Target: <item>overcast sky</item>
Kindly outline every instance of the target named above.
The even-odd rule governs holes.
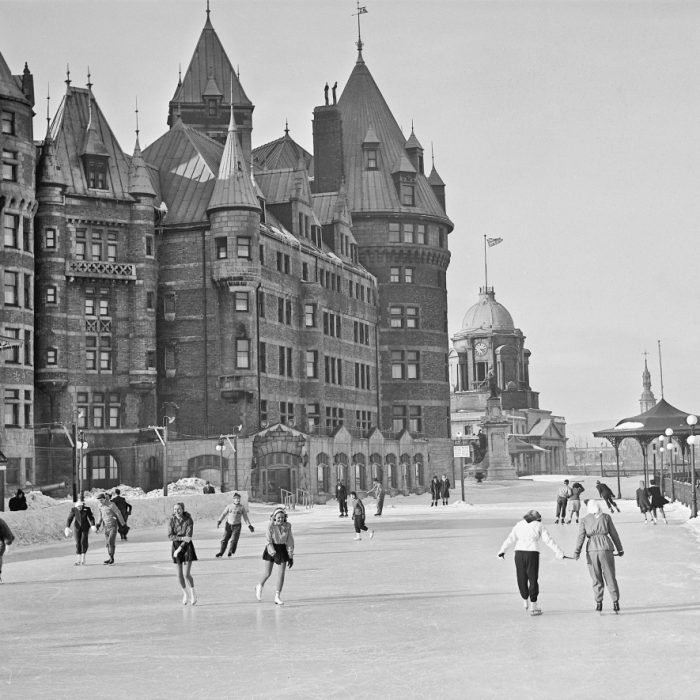
[[[455,228],[449,239],[453,258],[448,273],[450,335],[455,334],[484,281],[483,235],[503,237],[504,243],[489,250],[489,283],[525,335],[531,352],[531,386],[540,393],[540,405],[574,423],[593,422],[600,427],[638,412],[644,351],[648,351],[653,393],[661,398],[657,339],[662,341],[665,399],[684,411],[700,411],[697,234],[700,216],[700,2],[596,2],[364,0],[368,13],[362,16],[363,57],[407,137],[412,123],[428,157],[433,143],[436,167],[447,186],[447,208]],[[35,138],[45,135],[46,93],[50,84],[52,115],[63,94],[66,62],[75,85],[84,86],[89,64],[95,96],[124,150],[131,152],[134,141],[134,102],[138,96],[142,148],[165,132],[169,100],[175,91],[179,65],[186,69],[206,18],[206,0],[0,0],[0,49],[14,74],[27,62],[34,75],[37,94]],[[312,108],[323,101],[323,84],[339,81],[339,95],[356,61],[357,26],[354,0],[211,0],[211,20],[254,106],[254,147],[282,136],[286,118],[293,138],[310,151]]]

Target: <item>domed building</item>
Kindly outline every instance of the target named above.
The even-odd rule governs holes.
[[[468,309],[463,318],[461,329],[453,336],[450,358],[451,418],[452,436],[461,442],[474,444],[467,457],[463,457],[466,466],[470,464],[475,472],[486,455],[479,448],[478,436],[486,417],[488,397],[499,396],[503,420],[511,424],[508,433],[508,451],[518,474],[537,473],[560,473],[566,469],[566,432],[565,419],[539,407],[539,394],[530,387],[529,364],[530,352],[525,346],[525,335],[515,326],[512,316],[505,306],[496,300],[494,287],[481,287],[477,302]]]

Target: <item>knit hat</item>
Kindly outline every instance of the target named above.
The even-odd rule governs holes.
[[[597,500],[593,499],[589,499],[586,503],[587,510],[589,514],[595,515],[601,513],[601,509],[600,504]]]

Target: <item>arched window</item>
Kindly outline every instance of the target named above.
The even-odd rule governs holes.
[[[387,487],[395,489],[399,487],[398,484],[397,472],[396,455],[392,454],[387,454],[385,458],[386,465],[387,471]]]
[[[342,480],[347,487],[348,483],[348,456],[344,453],[336,453],[334,456],[334,463],[336,468],[337,478],[338,480]]]
[[[319,453],[316,458],[318,492],[331,493],[329,456],[325,453]]]
[[[406,453],[401,455],[401,473],[404,485],[404,488],[409,489],[412,487],[411,460],[410,455]]]
[[[425,486],[424,478],[424,474],[423,455],[419,453],[414,456],[414,482],[416,486]]]
[[[384,483],[382,463],[381,455],[374,453],[370,456],[371,471],[373,478],[377,478],[382,483]]]
[[[355,485],[354,487],[356,491],[365,490],[367,486],[366,481],[366,477],[365,458],[364,454],[358,453],[353,455],[353,459],[355,476]]]

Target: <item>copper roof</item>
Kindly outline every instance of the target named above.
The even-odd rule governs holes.
[[[312,174],[313,156],[292,139],[286,132],[282,137],[258,147],[253,150],[253,162],[256,168],[263,170],[275,170],[283,168],[296,168],[301,157],[307,170]]]
[[[128,189],[130,194],[135,195],[148,195],[155,196],[155,191],[153,186],[141,152],[138,136],[137,136],[135,144],[133,156],[130,163]]]
[[[128,198],[128,160],[119,145],[94,97],[90,108],[90,92],[86,89],[69,86],[58,109],[50,130],[55,149],[56,159],[59,166],[69,194],[99,196],[100,191],[92,189],[88,190],[84,169],[80,159],[86,142],[88,126],[90,121],[94,138],[98,139],[107,157],[108,190],[103,194],[120,198]]]
[[[418,215],[425,214],[441,218],[448,226],[453,227],[424,175],[417,172],[415,187],[415,206],[402,206],[391,172],[402,162],[405,151],[406,139],[382,95],[365,63],[358,60],[337,103],[342,116],[343,138],[343,151],[345,155],[345,176],[351,212],[391,211]],[[379,154],[379,168],[375,170],[365,170],[362,145],[369,138],[377,138]]]
[[[430,173],[428,177],[428,181],[431,186],[443,186],[445,184],[439,175],[434,165],[433,165]]]
[[[262,172],[256,173],[256,180],[268,204],[276,204],[288,202],[294,194],[295,188],[295,171],[286,167],[285,169],[267,170]]]
[[[9,67],[0,52],[0,96],[17,100],[20,100],[28,104],[30,103],[20,88]]]
[[[168,207],[167,224],[207,221],[206,211],[213,193],[223,149],[222,145],[193,128],[185,125],[179,118],[171,129],[143,151],[145,162],[159,171],[158,187],[160,195]]]
[[[415,135],[413,128],[408,140],[406,142],[405,147],[406,149],[413,148],[418,148],[422,150],[422,146]]]
[[[41,149],[38,172],[38,185],[67,185],[56,157],[54,145],[49,130]]]
[[[233,93],[233,105],[251,105],[250,101],[246,95],[219,39],[208,17],[207,19],[182,82],[176,90],[172,100],[173,103],[201,103],[203,95],[207,93],[207,88],[211,78],[222,97],[222,101],[227,104],[231,104],[231,97]]]

